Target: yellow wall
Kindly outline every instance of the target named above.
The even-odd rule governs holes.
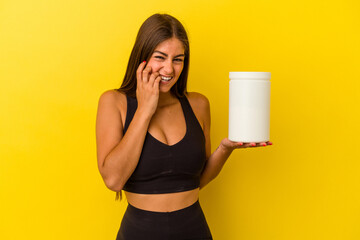
[[[115,239],[126,202],[114,202],[115,194],[106,188],[102,181],[96,165],[95,120],[98,98],[103,91],[119,87],[138,28],[147,17],[156,12],[170,13],[180,19],[188,30],[191,43],[191,61],[189,90],[204,93],[211,101],[213,150],[227,133],[228,71],[268,71],[272,73],[271,136],[274,146],[266,148],[239,150],[232,155],[218,178],[202,191],[200,199],[215,239],[275,240],[302,239],[360,239],[360,155],[358,150],[360,89],[359,73],[360,5],[358,0],[303,1],[257,0],[238,1],[188,0],[123,1],[55,0],[49,1],[1,0],[0,5],[0,137],[0,239]]]

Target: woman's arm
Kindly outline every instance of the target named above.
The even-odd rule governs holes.
[[[124,136],[122,135],[123,127],[121,121],[121,114],[118,106],[120,97],[113,91],[108,91],[102,94],[99,101],[96,124],[96,133],[97,153],[98,167],[101,175],[107,187],[114,191],[120,191],[137,166],[142,149],[148,127],[152,116],[155,112],[158,100],[159,90],[159,83],[160,79],[158,73],[154,73],[150,75],[151,68],[147,68],[143,71],[145,63],[142,63],[138,70],[137,95],[138,107],[130,124]],[[121,105],[125,105],[125,101]]]
[[[120,112],[116,106],[116,100],[118,99],[115,95],[119,93],[108,91],[100,96],[97,115],[96,128],[97,151],[98,167],[105,183],[108,188],[114,191],[120,191],[127,180],[131,175],[135,168],[138,162],[149,122],[149,117],[139,112],[136,112],[125,135],[122,134],[123,129]]]
[[[241,143],[236,143],[232,142],[226,138],[222,140],[222,141],[218,147],[211,155],[207,160],[204,171],[203,172],[200,181],[200,188],[202,188],[215,178],[217,177],[224,165],[234,149],[242,147],[244,145]],[[231,146],[226,146],[223,142],[227,142]]]

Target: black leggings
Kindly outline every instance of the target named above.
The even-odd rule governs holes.
[[[171,212],[155,212],[139,209],[129,204],[124,215],[116,240],[191,240],[211,240],[212,236],[199,202],[199,200],[192,205],[183,209]]]

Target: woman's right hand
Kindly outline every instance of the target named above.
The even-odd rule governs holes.
[[[139,66],[137,70],[137,83],[136,96],[138,103],[138,109],[142,112],[151,116],[155,113],[157,107],[159,96],[159,85],[161,78],[158,72],[153,72],[150,66],[145,67],[147,62],[143,61]]]

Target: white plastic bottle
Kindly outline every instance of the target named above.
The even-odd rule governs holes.
[[[230,80],[229,87],[229,129],[228,136],[229,140],[239,142],[264,142],[269,141],[270,131],[270,84],[271,72],[230,72],[229,75]]]

